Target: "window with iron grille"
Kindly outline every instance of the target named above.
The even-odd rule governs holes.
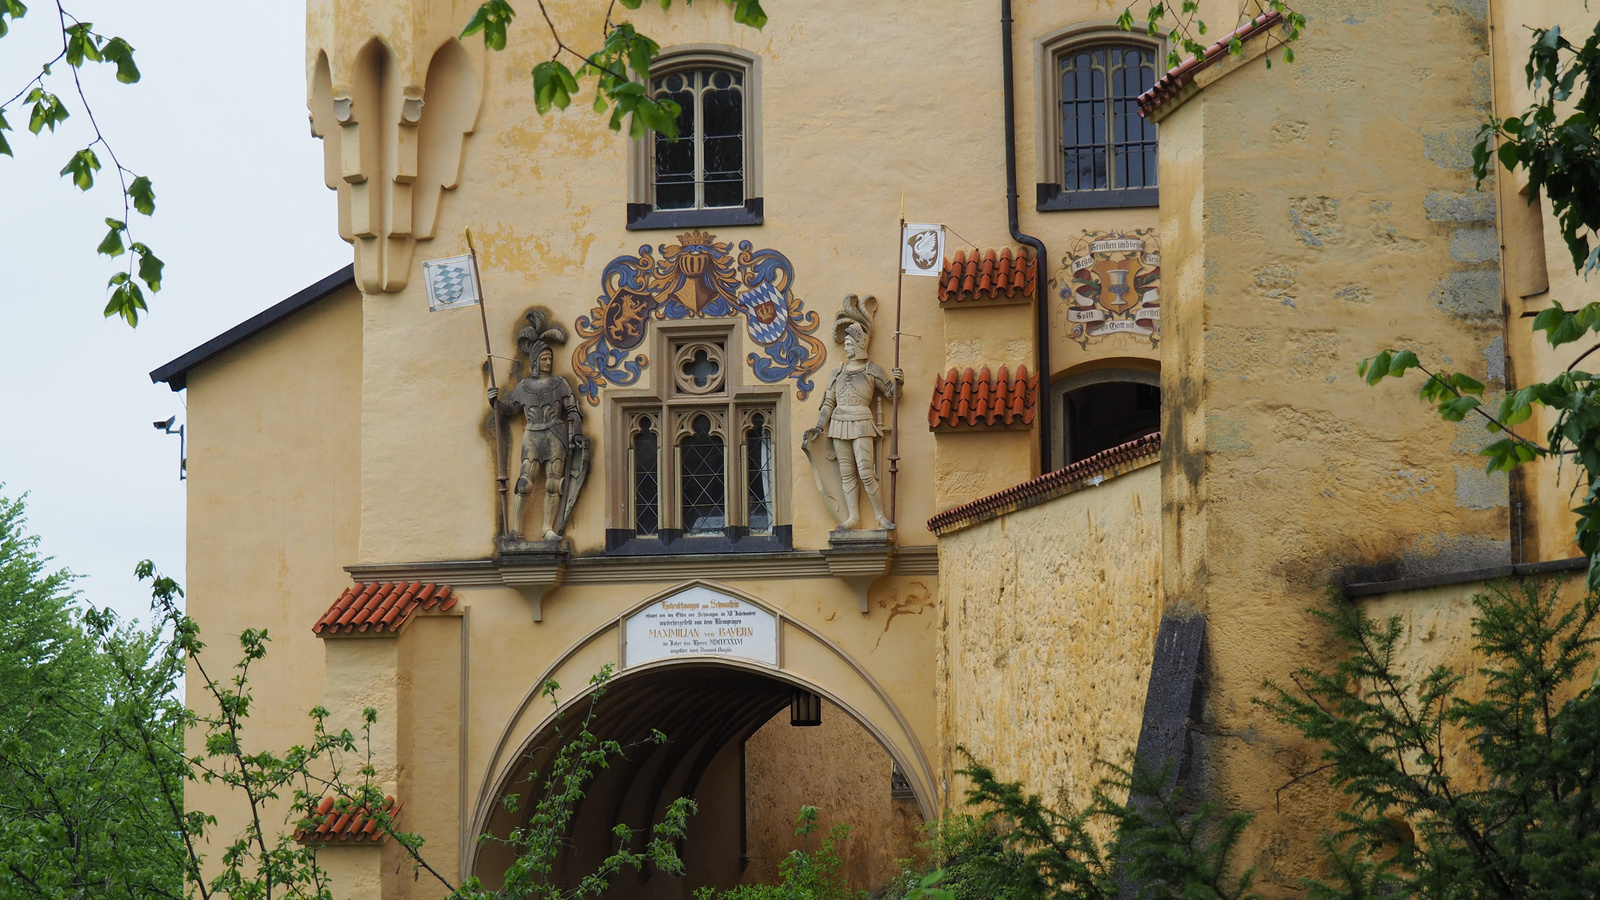
[[[654,137],[654,207],[663,211],[743,206],[744,200],[744,78],[741,72],[717,69],[698,69],[667,74],[651,79],[654,99],[670,99],[680,106],[677,138],[658,133]]]
[[[648,88],[653,99],[671,101],[679,106],[676,137],[653,132],[631,144],[627,228],[634,229],[701,227],[721,225],[758,225],[762,223],[759,98],[759,59],[737,48],[696,45],[665,50],[658,57]]]
[[[1158,51],[1154,46],[1127,42],[1103,43],[1077,42],[1056,51],[1049,56],[1052,72],[1050,81],[1042,86],[1047,104],[1044,142],[1050,157],[1042,165],[1045,180],[1039,184],[1039,210],[1158,205],[1157,125],[1139,115],[1137,98],[1155,85]]]

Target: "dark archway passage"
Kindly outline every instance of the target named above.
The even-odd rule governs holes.
[[[649,828],[660,821],[668,804],[683,795],[699,804],[680,849],[687,868],[683,878],[626,872],[615,879],[607,897],[685,900],[700,886],[729,887],[744,881],[770,881],[774,873],[748,867],[752,854],[761,861],[785,855],[792,830],[782,822],[751,823],[750,816],[792,818],[800,802],[822,805],[834,781],[878,786],[877,801],[886,810],[899,803],[921,824],[914,802],[892,798],[890,755],[853,720],[847,723],[858,745],[842,759],[836,754],[824,765],[805,765],[806,756],[821,760],[814,748],[822,730],[791,726],[788,712],[795,687],[781,679],[744,668],[706,663],[682,663],[630,674],[613,681],[595,706],[594,732],[600,739],[638,745],[658,729],[669,738],[660,744],[640,744],[593,779],[574,817],[559,871],[569,885],[593,869],[618,846],[612,828],[622,822],[635,831],[633,849],[642,849]],[[498,808],[491,821],[491,834],[502,835],[525,823],[536,780],[563,741],[557,727],[570,736],[580,725],[588,704],[581,703],[537,735],[501,795],[517,794],[519,813]],[[513,858],[507,848],[490,842],[479,852],[476,870],[487,885],[498,886]],[[780,797],[795,810],[750,803],[749,772],[780,781],[756,786],[764,798]],[[862,840],[876,840],[885,859],[907,855],[910,837],[891,848],[878,834],[860,834]],[[871,879],[873,866],[858,862],[850,873],[856,882]],[[749,746],[769,759],[746,759],[747,742],[760,730],[764,739]],[[841,708],[825,702],[825,717],[849,717]],[[862,815],[859,807],[824,820]],[[897,830],[915,832],[914,824]],[[748,846],[753,836],[762,846]]]

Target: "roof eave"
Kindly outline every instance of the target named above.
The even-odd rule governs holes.
[[[188,373],[194,368],[251,338],[309,306],[329,296],[345,286],[354,284],[353,265],[347,265],[280,302],[150,372],[151,381],[156,384],[167,383],[173,392],[186,389]]]

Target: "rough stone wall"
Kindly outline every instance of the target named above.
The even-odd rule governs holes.
[[[1096,760],[1121,761],[1137,744],[1160,612],[1160,483],[1158,466],[1151,465],[1077,492],[960,531],[941,539],[940,603],[945,629],[940,661],[941,761],[950,809],[957,806],[964,786],[953,771],[966,765],[956,747],[963,746],[1005,780],[1021,780],[1034,792],[1084,805],[1100,776]]]
[[[795,820],[803,804],[819,807],[818,829],[809,838],[812,851],[837,822],[852,825],[851,837],[838,848],[853,889],[874,890],[898,873],[894,861],[911,857],[922,838],[923,820],[915,800],[891,798],[892,759],[871,734],[842,709],[825,700],[821,726],[797,727],[790,725],[787,711],[774,717],[745,743],[747,865],[743,883],[778,883],[780,863],[792,850],[802,848],[803,839],[795,835]]]

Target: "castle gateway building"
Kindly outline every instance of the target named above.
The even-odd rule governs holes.
[[[687,898],[696,887],[774,881],[803,803],[857,829],[842,851],[854,887],[882,885],[932,820],[962,805],[962,747],[1006,778],[1084,802],[1104,760],[1137,753],[1256,819],[1242,852],[1267,891],[1292,894],[1322,860],[1316,841],[1343,800],[1309,772],[1319,751],[1250,703],[1263,682],[1331,657],[1329,634],[1308,612],[1333,584],[1360,583],[1369,603],[1454,638],[1410,646],[1419,661],[1466,649],[1470,571],[1572,557],[1565,495],[1552,466],[1516,481],[1482,474],[1483,430],[1437,422],[1402,384],[1365,387],[1355,362],[1391,345],[1417,347],[1503,392],[1567,364],[1534,346],[1523,315],[1581,295],[1554,228],[1511,175],[1475,185],[1469,149],[1484,118],[1526,106],[1521,39],[1535,3],[1310,1],[1296,63],[1281,65],[1282,20],[1253,4],[1201,3],[1238,41],[1168,74],[1162,42],[1118,29],[1099,0],[774,4],[763,30],[738,25],[721,3],[628,12],[663,47],[647,89],[680,105],[679,138],[613,131],[584,105],[540,116],[527,74],[555,45],[528,8],[499,53],[458,35],[476,7],[466,0],[310,0],[307,99],[339,217],[354,262],[152,374],[188,397],[189,608],[214,649],[247,627],[271,631],[250,729],[271,747],[305,741],[312,705],[353,729],[371,706],[376,777],[441,874],[498,884],[512,857],[476,837],[524,824],[506,804],[560,745],[558,719],[588,710],[590,677],[610,671],[595,730],[625,743],[666,734],[601,773],[578,809],[560,865],[576,878],[615,848],[614,825],[646,829],[681,795],[699,803],[682,848],[686,874],[618,877],[612,897]],[[319,858],[352,897],[437,897],[439,882],[414,878],[392,842],[334,838]],[[249,813],[219,786],[194,784],[189,798],[231,836]],[[604,3],[550,4],[572,35],[600,33]],[[1594,20],[1575,0],[1561,6],[1571,26]]]

